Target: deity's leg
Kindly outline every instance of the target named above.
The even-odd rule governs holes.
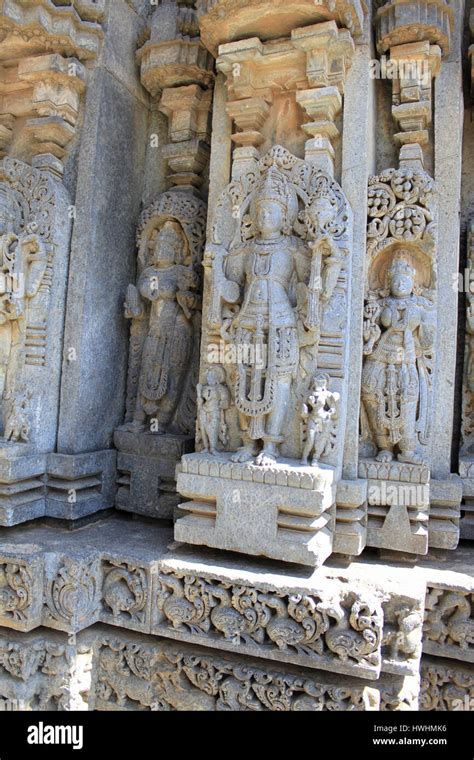
[[[138,393],[135,411],[133,421],[124,427],[133,432],[143,432],[146,428],[147,415],[144,409],[143,404],[144,400],[140,393],[139,395]]]
[[[201,434],[202,444],[202,451],[205,453],[209,453],[210,446],[209,437],[207,431],[207,423],[206,416],[202,411],[199,416],[199,425]]]
[[[308,429],[307,434],[306,440],[304,445],[302,457],[301,464],[306,465],[308,464],[308,460],[314,446],[315,436],[316,431],[313,429]]]
[[[423,460],[421,456],[416,453],[417,440],[416,431],[416,424],[419,393],[419,381],[416,367],[413,365],[409,365],[407,373],[408,377],[403,387],[401,412],[403,421],[402,435],[399,445],[400,452],[398,455],[398,461],[416,464],[421,464]]]
[[[283,439],[282,435],[288,404],[290,399],[291,381],[291,376],[280,376],[277,381],[274,405],[272,410],[267,418],[266,427],[266,434],[264,437],[264,447],[256,461],[256,465],[269,465],[273,463],[278,459],[279,453],[279,445]]]
[[[312,465],[318,465],[319,461],[323,455],[327,445],[329,437],[329,433],[322,432],[318,437],[315,444],[313,454]]]
[[[238,463],[244,463],[253,459],[257,452],[256,443],[248,434],[248,421],[244,414],[239,413],[239,425],[242,432],[242,445],[231,457],[231,461]]]
[[[378,362],[370,362],[368,361],[364,367],[362,379],[362,401],[366,414],[372,438],[378,450],[377,461],[386,462],[392,461],[394,457],[393,448],[393,444],[388,433],[387,429],[379,419],[379,406],[378,397],[385,392],[386,376],[386,366]]]

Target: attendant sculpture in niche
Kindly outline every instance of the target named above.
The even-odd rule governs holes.
[[[201,304],[199,294],[199,277],[192,264],[187,248],[187,242],[180,224],[173,220],[166,220],[149,243],[147,260],[136,285],[129,285],[125,306],[125,316],[131,319],[147,321],[146,334],[141,355],[136,403],[133,419],[126,427],[133,432],[149,431],[157,433],[172,432],[172,423],[182,395],[193,352],[193,315]]]
[[[328,388],[328,375],[319,375],[314,380],[308,397],[301,407],[303,453],[301,463],[306,466],[310,457],[312,466],[318,465],[320,459],[328,450],[331,444],[331,438],[335,429],[335,422],[338,411],[339,393],[331,392]]]
[[[415,283],[416,271],[411,261],[409,251],[399,251],[394,257],[389,267],[387,277],[387,290],[383,293],[371,293],[366,303],[364,327],[365,355],[362,379],[362,400],[371,437],[377,448],[377,461],[389,462],[396,456],[400,462],[421,464],[423,459],[418,450],[418,443],[427,444],[431,411],[431,358],[435,337],[435,329],[432,323],[433,306],[429,299],[416,293]]]
[[[9,441],[27,441],[30,427],[26,408],[32,392],[23,386],[22,376],[26,355],[26,339],[27,327],[31,320],[35,322],[40,314],[45,318],[43,301],[47,296],[47,288],[41,289],[47,266],[47,254],[42,239],[37,233],[36,223],[30,221],[24,229],[21,203],[7,183],[0,183],[0,382],[2,397],[2,416],[4,436]]]
[[[225,372],[223,367],[217,366],[208,370],[206,374],[206,383],[197,385],[197,397],[198,423],[204,451],[213,455],[217,453],[220,443],[224,446],[227,442],[227,426],[225,420],[225,412],[230,406],[230,395],[225,383]]]

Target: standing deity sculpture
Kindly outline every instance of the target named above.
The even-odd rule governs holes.
[[[295,294],[291,291],[293,282],[308,283],[311,265],[310,252],[303,242],[293,235],[290,217],[297,202],[284,175],[272,165],[263,175],[252,204],[251,217],[257,231],[253,239],[228,251],[213,251],[213,300],[218,302],[219,312],[221,298],[238,305],[235,315],[224,328],[223,339],[235,346],[237,355],[246,358],[238,363],[232,385],[232,395],[238,411],[243,445],[232,457],[234,462],[249,462],[256,455],[256,464],[265,465],[276,461],[279,455],[279,447],[284,438],[284,424],[290,397],[291,386],[298,370],[299,352]],[[218,322],[222,315],[210,314],[211,323]],[[253,361],[252,357],[264,357],[266,361]],[[317,338],[316,325],[312,329],[315,343]]]
[[[4,435],[9,441],[28,441],[29,423],[26,411],[29,395],[22,382],[22,373],[25,363],[27,326],[35,321],[35,314],[44,311],[42,300],[42,285],[44,280],[48,262],[46,250],[34,222],[28,223],[23,231],[21,203],[7,184],[0,183],[0,381],[2,397],[2,415]],[[45,287],[43,300],[48,296]]]
[[[154,432],[165,433],[172,430],[173,420],[182,396],[193,353],[193,339],[194,333],[193,318],[196,310],[200,308],[199,277],[190,259],[186,238],[180,224],[174,220],[166,220],[148,242],[145,254],[145,264],[136,285],[129,285],[125,306],[125,314],[127,318],[146,321],[146,335],[142,348],[135,408],[132,421],[127,426],[133,432],[145,431],[149,420],[153,420],[149,428]]]
[[[418,450],[418,443],[426,444],[428,440],[431,411],[431,358],[435,337],[435,328],[432,321],[433,306],[429,299],[418,294],[415,282],[416,272],[411,260],[409,251],[399,251],[393,258],[387,272],[387,287],[385,291],[369,293],[364,313],[364,353],[365,357],[362,379],[362,398],[368,432],[378,451],[376,457],[378,461],[389,462],[396,456],[399,462],[421,464],[423,459]]]
[[[334,293],[347,249],[338,238],[344,235],[344,200],[337,195],[326,175],[314,171],[277,145],[260,161],[258,174],[253,185],[242,197],[240,205],[234,208],[233,216],[241,222],[237,235],[226,245],[216,241],[208,246],[204,263],[211,272],[211,288],[207,320],[208,330],[220,337],[229,353],[238,358],[226,377],[233,406],[237,411],[241,445],[232,453],[231,461],[243,463],[252,461],[261,466],[271,466],[281,455],[281,446],[292,436],[296,442],[293,447],[295,457],[302,458],[299,431],[299,399],[306,394],[317,367],[323,311]]]
[[[303,453],[301,463],[306,466],[310,457],[312,466],[318,465],[320,459],[330,447],[338,412],[338,405],[340,398],[340,393],[332,392],[328,389],[328,375],[319,375],[314,380],[309,395],[301,407]]]

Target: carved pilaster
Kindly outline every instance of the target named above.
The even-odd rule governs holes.
[[[22,2],[11,0],[0,5],[0,37],[2,48],[0,56],[0,92],[2,96],[0,111],[0,155],[7,155],[26,161],[58,178],[62,177],[70,143],[75,137],[81,99],[86,85],[86,67],[92,65],[98,57],[104,35],[101,24],[105,14],[105,0],[96,3],[89,0],[57,4],[49,0],[38,1],[30,8]]]
[[[467,263],[463,283],[466,294],[466,328],[462,404],[461,449],[460,456],[459,471],[463,484],[464,509],[465,513],[461,522],[461,535],[465,538],[474,538],[474,465],[474,225],[471,221],[471,226],[468,233],[467,248]]]

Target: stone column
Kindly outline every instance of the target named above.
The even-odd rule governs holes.
[[[351,285],[352,211],[337,180],[340,173],[340,130],[345,79],[354,53],[354,36],[362,32],[363,14],[355,3],[337,4],[323,11],[307,2],[292,4],[291,13],[273,12],[269,3],[249,2],[244,9],[223,3],[198,3],[202,39],[211,51],[218,52],[216,67],[226,78],[214,107],[214,123],[227,125],[230,117],[234,130],[215,135],[217,155],[226,158],[222,165],[211,153],[210,195],[214,200],[210,214],[206,249],[200,384],[198,388],[198,454],[183,456],[177,490],[190,500],[180,505],[185,514],[176,521],[175,538],[182,541],[317,566],[332,553],[335,528],[335,492],[342,475],[346,411]],[[255,37],[245,34],[250,17]],[[231,166],[226,159],[233,143]]]
[[[396,127],[393,139],[400,147],[398,167],[387,169],[369,179],[366,302],[364,314],[364,365],[362,377],[361,439],[359,475],[368,479],[368,545],[415,554],[425,554],[429,547],[455,548],[459,535],[460,482],[450,469],[456,338],[456,295],[452,288],[453,272],[457,272],[459,229],[456,222],[460,188],[459,166],[452,162],[452,150],[460,155],[461,126],[460,111],[453,98],[459,99],[460,20],[444,0],[431,4],[428,16],[425,1],[403,2],[391,0],[380,7],[376,15],[376,35],[383,73],[392,80],[392,114]],[[424,165],[433,164],[434,182]],[[434,108],[436,128],[432,130]],[[437,193],[442,190],[442,205]]]
[[[90,439],[84,450],[76,439],[68,451],[62,442],[61,398],[72,393],[62,369],[65,324],[70,320],[71,304],[77,297],[74,287],[75,254],[70,255],[71,230],[76,229],[85,210],[76,204],[82,190],[80,181],[75,202],[75,159],[82,136],[81,123],[91,117],[91,108],[85,107],[87,85],[91,83],[104,41],[105,2],[76,2],[61,8],[50,3],[37,3],[31,8],[16,0],[2,5],[0,33],[1,39],[0,72],[2,99],[0,114],[0,165],[2,244],[2,415],[0,525],[11,525],[42,516],[78,518],[102,506],[111,506],[110,486],[104,477],[104,460],[109,471],[115,455],[108,451],[99,463],[74,460],[63,454],[90,450]],[[87,383],[83,367],[74,386]],[[70,275],[68,305],[66,299],[68,271]],[[83,424],[87,413],[83,405],[80,418]],[[92,217],[86,222],[91,227]]]

